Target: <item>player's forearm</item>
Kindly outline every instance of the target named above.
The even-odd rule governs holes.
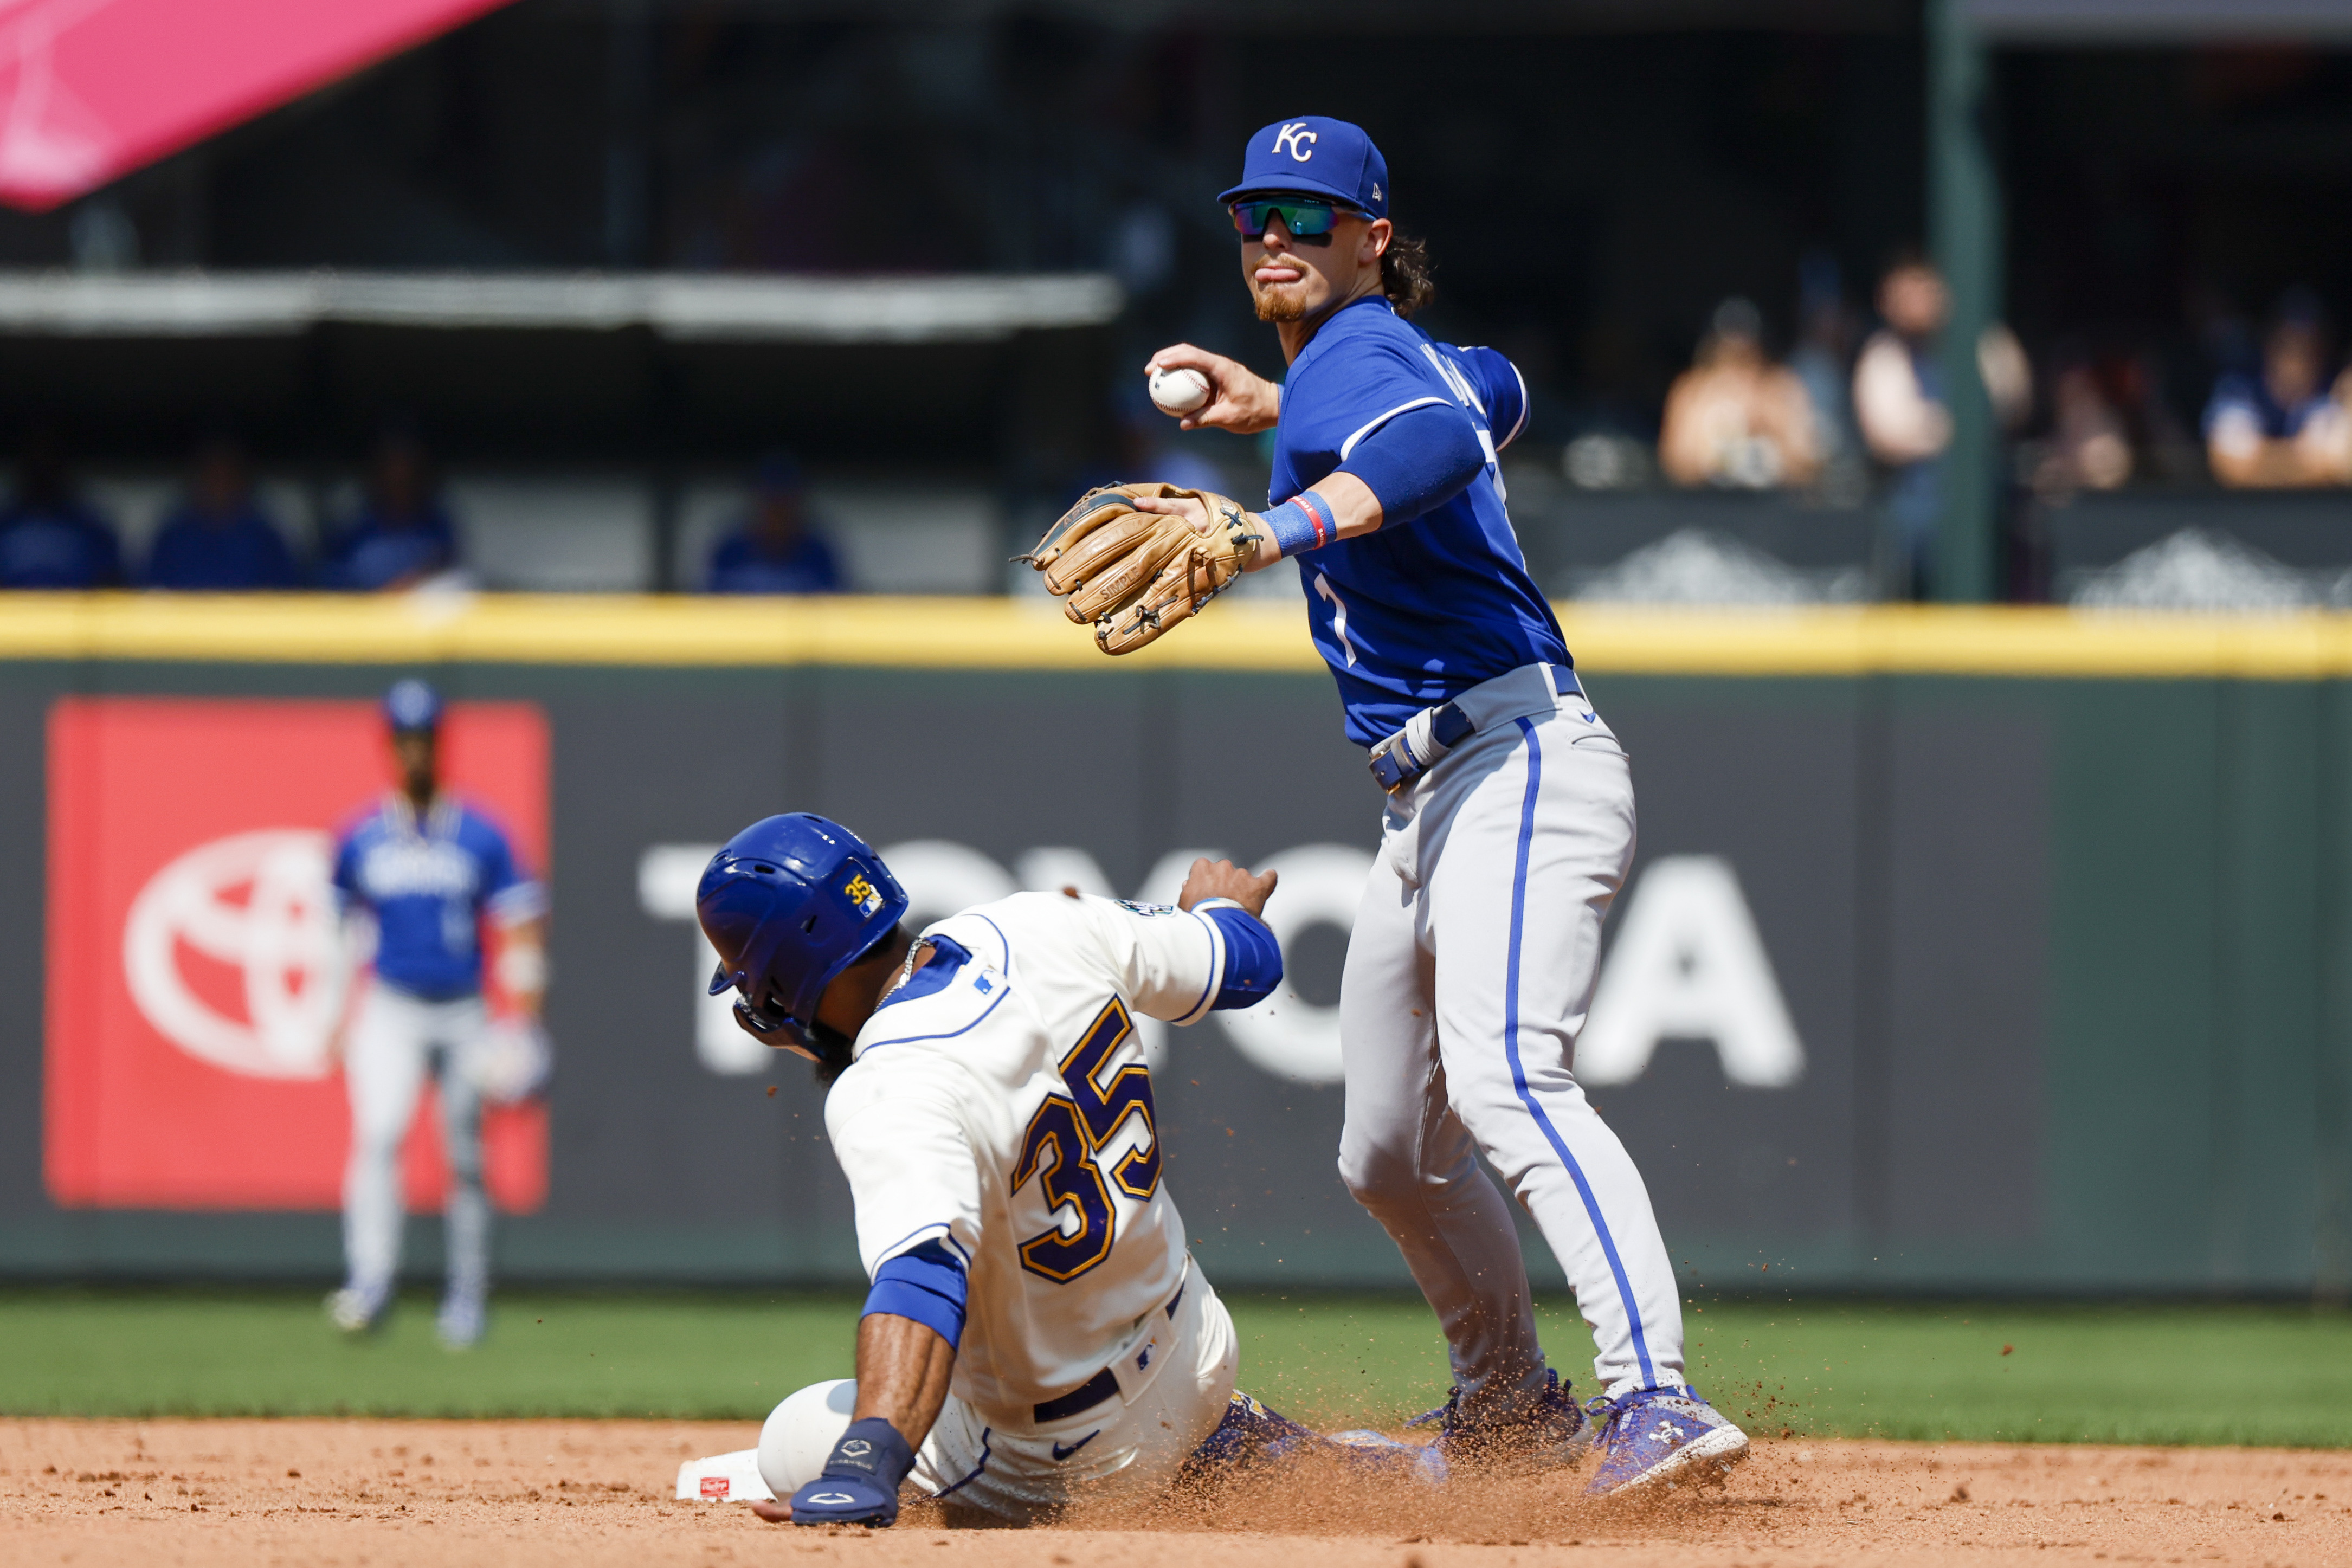
[[[1407,411],[1359,441],[1344,464],[1296,497],[1263,514],[1278,550],[1259,552],[1247,570],[1262,570],[1276,559],[1301,554],[1340,539],[1372,532],[1390,521],[1408,522],[1451,499],[1477,478],[1487,462],[1486,446],[1459,408],[1432,406]]]
[[[516,1007],[531,1018],[540,1016],[546,984],[545,925],[544,916],[531,916],[508,924],[502,929],[497,968],[500,988]]]
[[[1385,520],[1381,497],[1358,476],[1337,470],[1290,502],[1262,514],[1279,549],[1260,549],[1244,569],[1254,571],[1266,569],[1279,560],[1342,538],[1376,531]]]
[[[852,1420],[877,1417],[887,1421],[910,1446],[919,1447],[937,1419],[946,1399],[957,1351],[937,1331],[914,1320],[884,1312],[870,1312],[861,1320],[856,1348],[857,1398]]]
[[[368,935],[365,925],[366,917],[357,909],[347,905],[341,911],[337,921],[329,981],[332,988],[333,1019],[329,1033],[326,1051],[330,1059],[340,1061],[343,1056],[361,970],[365,963]]]

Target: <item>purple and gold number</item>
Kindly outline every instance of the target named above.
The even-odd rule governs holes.
[[[1019,1246],[1024,1269],[1057,1282],[1067,1282],[1100,1263],[1112,1249],[1114,1222],[1108,1188],[1088,1148],[1077,1109],[1068,1098],[1049,1095],[1030,1120],[1011,1180],[1014,1193],[1042,1170],[1041,1184],[1049,1207],[1057,1219],[1066,1208],[1074,1208],[1081,1224],[1073,1235],[1052,1228]],[[1044,1164],[1047,1149],[1052,1151],[1051,1164]]]
[[[1157,1190],[1161,1168],[1149,1071],[1142,1064],[1130,1064],[1112,1075],[1107,1087],[1097,1077],[1106,1061],[1133,1031],[1123,1004],[1114,997],[1059,1066],[1069,1096],[1048,1095],[1030,1120],[1010,1182],[1015,1194],[1035,1176],[1057,1220],[1066,1212],[1075,1212],[1080,1224],[1074,1234],[1052,1228],[1019,1246],[1024,1269],[1057,1282],[1067,1282],[1100,1263],[1112,1250],[1115,1223],[1109,1192],[1097,1156],[1132,1116],[1140,1115],[1145,1140],[1118,1161],[1111,1175],[1123,1193],[1146,1200]]]
[[[1107,1147],[1130,1116],[1140,1116],[1144,1141],[1118,1163],[1110,1175],[1122,1191],[1138,1199],[1150,1199],[1160,1179],[1161,1164],[1156,1132],[1154,1103],[1148,1067],[1132,1063],[1113,1074],[1107,1087],[1097,1081],[1103,1065],[1132,1033],[1132,1023],[1121,1001],[1113,998],[1058,1067],[1086,1128],[1091,1149],[1097,1153]]]

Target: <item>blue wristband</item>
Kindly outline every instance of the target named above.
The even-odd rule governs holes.
[[[870,1479],[893,1496],[914,1465],[914,1450],[890,1422],[881,1417],[869,1417],[851,1423],[829,1455],[822,1475],[837,1478],[860,1477]]]
[[[849,1523],[886,1527],[896,1521],[899,1511],[898,1488],[915,1464],[913,1448],[886,1418],[870,1417],[852,1423],[835,1444],[819,1478],[801,1487],[789,1500],[795,1525]]]
[[[1310,490],[1263,514],[1276,544],[1278,555],[1285,558],[1328,544],[1338,537],[1336,516],[1329,503],[1317,492]]]

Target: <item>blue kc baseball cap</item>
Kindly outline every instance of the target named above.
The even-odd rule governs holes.
[[[396,732],[436,731],[443,713],[442,700],[433,687],[422,680],[411,678],[397,682],[385,695],[383,706],[388,727]]]
[[[1255,133],[1248,143],[1241,183],[1221,193],[1219,203],[1228,204],[1242,196],[1275,193],[1309,193],[1326,196],[1378,218],[1389,215],[1389,177],[1384,159],[1367,133],[1358,125],[1328,117],[1306,116],[1277,121]]]

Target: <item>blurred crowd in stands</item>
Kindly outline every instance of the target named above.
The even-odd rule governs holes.
[[[131,587],[184,592],[236,592],[309,589],[362,593],[397,591],[464,573],[464,549],[424,444],[406,431],[387,431],[373,447],[356,507],[321,529],[315,550],[300,553],[257,494],[250,455],[232,435],[209,435],[192,453],[180,495],[155,531],[142,560],[128,560],[115,526],[77,486],[59,433],[43,426],[31,433],[20,447],[14,490],[0,515],[0,590],[79,590]],[[839,591],[845,582],[834,549],[811,515],[804,475],[790,454],[764,458],[752,476],[751,504],[712,546],[698,589],[715,594],[806,594]]]
[[[1764,315],[1746,298],[1724,299],[1663,403],[1654,469],[1675,486],[1806,493],[1834,507],[1877,501],[1898,557],[1892,592],[1921,591],[1939,513],[1953,421],[1945,385],[1949,290],[1926,258],[1899,254],[1878,278],[1867,330],[1847,304],[1833,265],[1819,257],[1802,268],[1794,342],[1776,359]],[[2317,295],[2298,287],[2278,299],[2260,329],[2218,307],[2195,324],[2209,388],[2199,413],[2168,392],[2158,356],[2057,344],[2035,365],[2006,325],[1991,325],[1975,346],[1975,361],[2005,445],[2012,494],[2051,503],[2140,482],[2275,488],[2352,486],[2352,370],[2337,365],[2327,311]],[[371,593],[466,576],[465,546],[425,444],[410,431],[388,428],[374,444],[352,505],[296,537],[257,496],[250,455],[234,437],[217,434],[195,444],[174,502],[137,559],[128,559],[115,525],[75,483],[65,443],[53,429],[36,428],[22,440],[0,526],[0,589],[131,588],[200,592],[307,589]],[[681,586],[713,594],[824,594],[850,587],[834,544],[812,509],[807,476],[792,455],[773,453],[749,474],[748,501]],[[1132,386],[1118,402],[1115,444],[1071,489],[1137,476],[1224,489],[1233,478],[1169,441],[1168,425]],[[1646,445],[1615,434],[1572,440],[1564,455],[1567,477],[1587,489],[1640,484],[1653,456]]]
[[[2201,455],[2168,396],[2154,356],[2104,354],[2062,344],[2038,371],[2007,326],[1990,327],[1976,347],[1978,368],[2000,427],[2013,439],[2018,479],[2043,497],[2118,488],[2137,478],[2213,482],[2234,488],[2352,486],[2352,369],[2336,369],[2327,312],[2315,293],[2298,287],[2279,300],[2261,333],[2218,308],[2198,328],[2214,378],[2200,417]],[[1886,268],[1875,291],[1875,324],[1848,361],[1852,326],[1833,280],[1808,268],[1797,340],[1785,363],[1769,357],[1762,315],[1747,299],[1726,299],[1665,402],[1658,448],[1659,467],[1675,485],[1758,489],[1824,486],[1841,463],[1868,458],[1891,512],[1907,528],[1934,517],[1939,461],[1952,436],[1940,340],[1951,301],[1942,278],[1922,256],[1904,254]]]
[[[1875,288],[1874,325],[1848,357],[1854,327],[1826,265],[1806,268],[1797,338],[1784,362],[1769,356],[1762,315],[1747,299],[1725,299],[1664,405],[1657,466],[1675,486],[1808,491],[1835,505],[1878,497],[1900,557],[1895,592],[1924,589],[1953,433],[1943,338],[1951,301],[1943,279],[1921,256],[1901,254],[1886,267]],[[2006,325],[1990,326],[1974,347],[1976,364],[2001,438],[2011,497],[2049,505],[2138,482],[2273,488],[2352,486],[2352,369],[2337,368],[2326,309],[2313,292],[2297,287],[2278,300],[2260,330],[2216,305],[2195,324],[2210,387],[2191,434],[2185,406],[2169,396],[2159,355],[2059,343],[2038,368]],[[1570,451],[1569,476],[1578,478],[1577,452]]]

